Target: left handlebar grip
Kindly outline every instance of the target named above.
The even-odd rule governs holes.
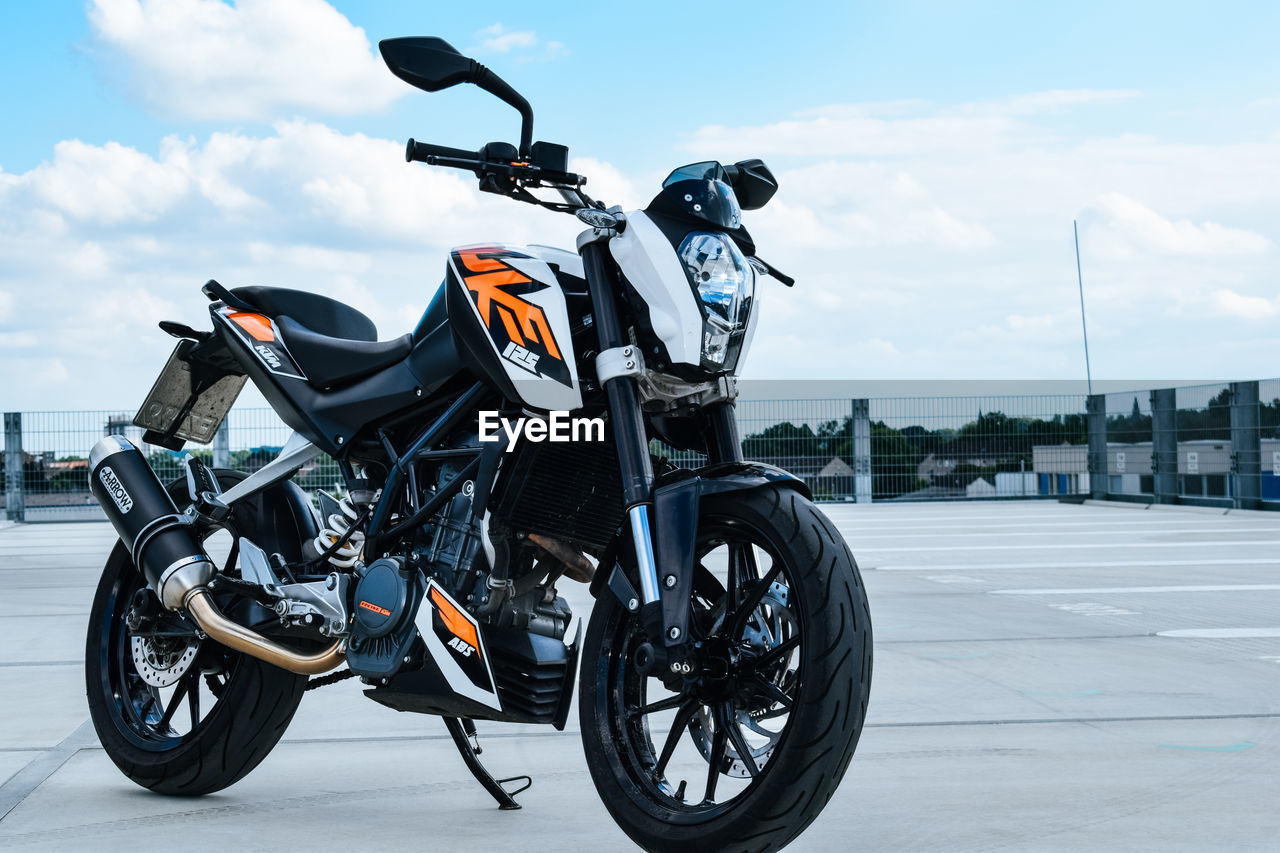
[[[453,148],[429,143],[420,142],[410,138],[406,147],[406,162],[429,162],[429,156],[446,157],[455,159],[477,161],[481,159],[479,152]]]

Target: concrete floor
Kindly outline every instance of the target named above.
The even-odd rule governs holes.
[[[1273,850],[1280,848],[1276,785],[1280,754],[1280,515],[1252,513],[1018,502],[828,507],[861,563],[875,619],[876,673],[867,728],[843,784],[818,821],[789,849],[890,851]],[[7,850],[229,850],[340,849],[429,850],[451,843],[461,849],[517,851],[630,849],[594,795],[573,723],[567,732],[481,723],[486,759],[501,776],[529,772],[536,778],[520,812],[499,812],[467,774],[437,719],[393,712],[365,700],[353,680],[308,694],[284,741],[252,775],[226,792],[196,800],[165,799],[135,787],[107,760],[86,720],[81,655],[93,584],[112,537],[103,523],[0,525],[0,848]],[[575,609],[585,615],[587,603],[576,589]]]

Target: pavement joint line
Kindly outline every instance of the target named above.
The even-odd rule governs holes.
[[[928,539],[983,539],[1021,537],[1042,539],[1048,536],[1064,536],[1075,535],[1092,538],[1101,536],[1130,537],[1145,535],[1151,536],[1172,534],[1181,535],[1195,533],[1213,533],[1217,534],[1233,532],[1250,533],[1264,532],[1261,528],[1252,527],[1246,528],[1189,528],[1180,527],[1175,531],[1094,530],[1064,531],[1021,530],[1016,532],[924,533],[906,530],[889,533],[857,536],[858,531],[850,532],[856,545],[877,540],[900,540],[906,536],[913,540]],[[1189,545],[1200,544],[1197,540],[1183,543]],[[882,550],[867,546],[864,550]],[[1271,532],[1271,528],[1264,531]]]
[[[1089,561],[1064,562],[1030,565],[1022,562],[1006,564],[990,562],[982,563],[917,565],[899,565],[859,566],[861,570],[872,569],[880,571],[923,571],[940,572],[981,569],[991,571],[1015,570],[1032,572],[1048,569],[1135,567],[1156,568],[1178,566],[1196,566],[1217,567],[1233,565],[1280,565],[1280,558],[1258,558],[1228,559],[1206,558],[1190,560]]]
[[[1160,528],[1159,533],[1170,527],[1183,527],[1187,522],[1183,519],[1107,521],[1072,521],[1066,522],[1050,518],[1035,522],[1010,523],[1002,519],[1003,520],[978,523],[920,524],[914,521],[887,519],[879,521],[864,520],[844,521],[835,521],[836,527],[842,532],[857,532],[887,530],[907,530],[921,528],[931,530],[972,530],[976,528],[991,528],[1024,529],[1028,527],[1040,527],[1058,530],[1065,528]],[[1268,530],[1274,528],[1274,521],[1258,520],[1245,528],[1227,528],[1213,527],[1213,529]],[[1232,523],[1246,522],[1246,519],[1234,519]]]
[[[1280,638],[1280,627],[1256,627],[1252,628],[1211,628],[1181,629],[1157,632],[1156,636],[1168,638],[1211,639],[1255,639]]]
[[[1262,719],[1280,719],[1280,713],[1256,713],[1252,714],[1191,715],[1110,716],[1076,717],[1066,718],[997,719],[960,721],[931,721],[884,723],[866,723],[863,728],[901,728],[969,726],[1026,725],[1125,722],[1164,722]]]
[[[1280,713],[1254,713],[1250,714],[1120,716],[1100,716],[1049,718],[918,721],[883,723],[866,722],[864,728],[973,727],[978,726],[1079,724],[1118,722],[1161,722],[1269,719],[1280,719]],[[280,745],[308,745],[370,743],[423,742],[449,740],[448,734],[425,734],[421,735],[396,735],[353,737],[281,739]],[[553,731],[481,733],[482,739],[502,740],[515,739],[536,739],[562,737],[573,737],[580,733],[572,731]],[[97,743],[80,746],[74,751],[102,749]]]
[[[981,545],[876,547],[858,548],[862,551],[876,553],[905,552],[1007,551],[1035,551],[1108,550],[1126,548],[1175,548],[1186,549],[1199,547],[1244,546],[1271,546],[1280,545],[1280,539],[1260,540],[1203,540],[1168,542],[1079,543],[1052,543],[1029,545]]]
[[[990,590],[987,594],[998,595],[1066,595],[1089,594],[1156,593],[1250,591],[1280,591],[1280,584],[1217,584],[1215,585],[1187,585],[1119,587],[1019,589]]]
[[[54,747],[42,752],[0,786],[0,823],[33,792],[64,765],[72,757],[82,749],[97,742],[91,720],[86,719],[70,734]]]
[[[971,638],[913,639],[888,640],[876,639],[875,645],[912,645],[937,644],[1017,642],[1100,640],[1149,638],[1157,636],[1156,632],[1096,635],[1005,637]]]
[[[472,786],[472,780],[446,780],[396,786],[344,791],[329,790],[295,796],[246,802],[234,802],[187,809],[183,811],[147,814],[49,829],[45,828],[0,836],[0,841],[19,842],[29,839],[44,840],[135,830],[139,827],[172,825],[180,828],[188,821],[220,819],[235,815],[267,814],[305,806],[330,805],[341,807],[350,802],[399,796],[420,795]],[[553,771],[541,772],[534,780],[553,781],[575,777],[580,771]],[[92,844],[79,849],[96,849]]]
[[[84,662],[81,660],[48,660],[44,661],[0,661],[0,668],[17,667],[67,666],[80,665]]]

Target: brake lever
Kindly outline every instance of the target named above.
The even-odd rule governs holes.
[[[795,279],[787,275],[757,256],[749,259],[756,262],[762,267],[764,272],[770,275],[788,287],[793,287],[795,283]]]

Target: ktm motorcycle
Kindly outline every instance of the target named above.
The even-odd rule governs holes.
[[[740,217],[770,200],[777,182],[761,160],[676,168],[645,210],[627,212],[590,199],[561,145],[532,141],[532,112],[526,100],[494,73],[437,38],[401,38],[379,44],[391,72],[426,92],[471,82],[515,107],[523,117],[519,146],[494,142],[472,152],[410,140],[406,159],[471,172],[482,190],[577,216],[586,226],[574,252],[537,246],[475,245],[452,250],[443,282],[412,333],[383,342],[370,319],[346,305],[309,291],[206,283],[212,331],[161,323],[179,342],[134,422],[147,430],[138,445],[119,434],[101,439],[90,452],[90,487],[120,536],[96,589],[85,654],[91,716],[106,753],[132,781],[162,794],[199,795],[222,789],[250,772],[281,738],[305,691],[349,676],[362,678],[368,698],[391,708],[441,716],[472,773],[503,808],[516,808],[517,779],[494,780],[477,757],[475,720],[566,726],[580,668],[579,719],[587,763],[604,805],[632,840],[649,850],[779,849],[813,821],[842,780],[863,726],[873,667],[868,603],[853,557],[802,481],[779,468],[744,460],[735,419],[736,380],[756,326],[761,276],[791,280],[759,258]],[[248,378],[294,432],[274,460],[250,474],[211,469],[188,453],[185,478],[162,486],[140,449],[209,441]],[[306,494],[292,480],[324,454],[337,462],[343,495]],[[585,636],[557,589],[566,582],[589,583],[594,600]],[[704,467],[681,469],[651,450],[664,445],[705,454]],[[600,427],[550,441],[565,414]],[[525,419],[522,431],[491,428]]]

